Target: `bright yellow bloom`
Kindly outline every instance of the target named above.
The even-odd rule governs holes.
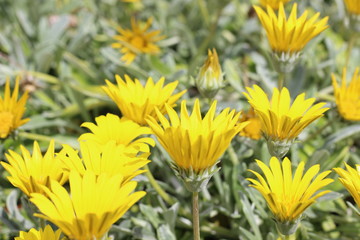
[[[123,2],[140,2],[140,0],[120,0]]]
[[[68,172],[75,171],[79,172],[82,176],[88,169],[98,175],[105,173],[112,176],[120,173],[123,177],[126,183],[136,176],[146,171],[143,170],[138,170],[150,162],[147,158],[149,154],[138,156],[128,155],[128,149],[123,145],[116,145],[116,141],[110,141],[102,146],[100,146],[93,142],[88,142],[82,141],[80,144],[80,149],[82,158],[80,158],[78,152],[68,145],[64,145],[62,151],[58,154],[59,160],[60,158],[65,166],[63,170],[67,170]]]
[[[216,104],[215,100],[203,119],[201,115],[199,99],[196,99],[192,113],[189,117],[186,105],[186,100],[182,101],[181,106],[181,113],[180,118],[174,109],[166,104],[166,110],[171,122],[168,121],[159,110],[155,110],[162,125],[161,127],[154,117],[148,117],[148,123],[152,130],[159,140],[161,144],[170,155],[173,160],[179,168],[187,170],[192,170],[196,173],[200,173],[215,165],[220,157],[228,147],[232,139],[248,123],[242,123],[238,124],[240,113],[235,114],[235,110],[225,109],[215,118]]]
[[[246,113],[241,115],[240,122],[244,122],[247,121],[248,123],[248,125],[243,128],[240,132],[240,136],[244,136],[255,140],[259,140],[261,137],[261,123],[260,119],[255,113],[253,108],[252,108]]]
[[[351,167],[347,164],[345,162],[346,170],[341,168],[334,168],[333,170],[340,176],[339,180],[345,187],[355,200],[356,204],[360,207],[360,165],[356,163],[356,169],[355,169]]]
[[[316,192],[333,181],[333,179],[325,178],[331,171],[326,171],[317,175],[320,169],[319,164],[312,166],[303,174],[305,162],[301,162],[298,166],[293,177],[290,159],[286,158],[281,162],[275,157],[270,158],[270,168],[260,160],[255,160],[264,174],[265,178],[258,173],[252,170],[248,170],[257,176],[258,180],[250,178],[246,179],[252,183],[250,186],[253,187],[259,191],[265,199],[271,211],[278,222],[283,223],[296,221],[305,210],[307,208],[314,203],[316,199],[331,191]]]
[[[45,230],[41,229],[38,232],[37,230],[33,228],[28,232],[21,231],[19,234],[19,237],[15,237],[15,240],[58,240],[60,239],[61,231],[59,228],[55,233],[53,230],[50,225],[46,225],[44,229]],[[62,240],[64,240],[67,238],[62,238]]]
[[[146,125],[145,118],[149,115],[156,118],[155,108],[158,108],[163,114],[165,111],[165,103],[171,106],[175,106],[175,102],[187,91],[185,90],[174,95],[172,95],[178,84],[178,80],[163,86],[166,79],[162,78],[155,84],[150,76],[148,79],[144,87],[136,78],[134,82],[128,75],[125,75],[125,82],[120,76],[116,75],[117,86],[116,86],[106,79],[107,87],[102,87],[107,94],[117,105],[123,115],[128,118],[141,125]]]
[[[151,134],[151,130],[147,127],[141,126],[131,120],[124,118],[120,118],[116,115],[108,113],[106,116],[100,116],[95,119],[96,124],[89,122],[84,122],[81,126],[89,129],[93,133],[85,133],[80,136],[79,141],[85,141],[89,142],[91,141],[97,143],[100,147],[106,145],[110,141],[115,141],[117,145],[124,145],[127,149],[130,152],[128,153],[136,156],[139,152],[150,153],[149,145],[154,147],[155,143],[151,137],[140,137],[141,135],[146,134]]]
[[[26,195],[30,196],[31,193],[43,193],[43,186],[50,186],[50,180],[58,181],[62,185],[68,180],[68,174],[63,171],[64,166],[60,160],[55,157],[54,148],[54,141],[50,142],[48,149],[43,157],[40,147],[35,140],[33,147],[33,152],[31,156],[30,152],[25,147],[21,146],[22,156],[14,151],[9,150],[9,154],[5,154],[9,163],[1,162],[2,166],[10,173],[8,180],[16,187],[22,190]]]
[[[344,2],[349,13],[357,15],[360,15],[360,2],[357,0],[344,0]]]
[[[297,3],[294,4],[289,18],[286,17],[286,16],[283,4],[281,1],[278,16],[270,6],[267,7],[267,12],[258,6],[254,6],[261,22],[267,33],[268,40],[273,51],[277,53],[291,54],[300,52],[309,41],[327,28],[328,17],[323,18],[319,21],[315,22],[319,17],[320,13],[315,14],[314,16],[307,20],[308,11],[305,11],[298,19],[297,14]]]
[[[12,95],[11,96],[10,83],[8,79],[5,85],[4,98],[0,97],[0,138],[5,138],[13,131],[30,120],[29,118],[21,119],[25,111],[25,106],[29,93],[25,92],[18,101],[19,83],[19,78],[17,78],[15,83],[15,87]]]
[[[268,5],[273,9],[276,10],[279,8],[280,4],[280,3],[285,4],[291,0],[260,0],[260,4],[265,7]]]
[[[265,92],[258,86],[255,84],[253,89],[248,87],[246,88],[248,92],[244,94],[260,119],[262,126],[262,131],[267,139],[278,140],[284,140],[288,141],[292,140],[298,136],[302,130],[312,122],[321,117],[328,108],[322,108],[326,103],[323,102],[313,105],[315,98],[305,99],[305,93],[298,95],[292,104],[288,89],[284,87],[281,92],[276,88],[275,88],[270,102]]]
[[[71,239],[84,240],[100,239],[119,218],[136,202],[146,194],[142,191],[133,193],[136,187],[137,183],[133,181],[123,184],[123,178],[120,174],[112,176],[106,174],[96,175],[90,171],[86,171],[82,177],[76,172],[71,172],[69,180],[70,186],[70,193],[56,181],[51,181],[51,190],[45,187],[44,189],[48,197],[38,193],[31,194],[31,201],[37,206],[41,213],[35,215],[51,222],[58,226],[65,235]]]
[[[161,30],[148,31],[148,30],[152,23],[152,18],[148,19],[144,27],[141,27],[134,17],[131,18],[131,29],[123,29],[120,25],[117,29],[120,35],[114,35],[114,40],[119,41],[110,45],[114,48],[118,48],[122,54],[124,54],[121,58],[121,60],[128,64],[132,63],[138,54],[149,54],[153,55],[159,53],[160,51],[159,47],[155,43],[160,40],[164,39],[164,36],[159,36]]]
[[[350,83],[347,87],[346,80],[346,68],[344,68],[340,87],[338,83],[334,74],[332,74],[332,81],[334,89],[334,93],[338,110],[344,119],[354,121],[360,121],[360,79],[359,68],[356,68]]]

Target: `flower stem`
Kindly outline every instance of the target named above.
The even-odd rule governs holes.
[[[193,228],[194,240],[200,240],[200,232],[199,215],[198,198],[198,192],[193,192],[193,200],[192,198],[193,206],[193,213],[192,211],[193,217]]]
[[[278,84],[278,88],[280,92],[282,88],[283,88],[285,80],[285,74],[287,74],[283,72],[279,72]]]
[[[173,205],[175,202],[162,188],[157,182],[153,176],[148,166],[147,165],[144,167],[146,171],[145,173],[150,183],[157,193],[162,197],[164,201],[170,205]]]
[[[345,66],[348,67],[350,59],[351,53],[352,50],[355,44],[357,35],[355,32],[352,32],[349,40],[347,45],[346,54],[346,59]]]

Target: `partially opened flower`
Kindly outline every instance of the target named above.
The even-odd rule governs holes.
[[[337,107],[339,112],[344,119],[352,121],[360,121],[360,79],[359,68],[356,68],[350,83],[347,85],[346,76],[346,68],[344,68],[340,86],[338,83],[334,74],[332,74],[332,82],[334,89],[334,93],[336,100]]]
[[[295,62],[298,58],[302,50],[308,42],[327,28],[328,17],[323,18],[317,22],[320,12],[308,19],[308,11],[305,11],[298,19],[297,14],[297,4],[295,3],[292,8],[290,16],[287,19],[282,1],[277,15],[269,5],[266,12],[261,8],[257,6],[254,7],[262,24],[266,31],[268,40],[272,49],[274,57],[277,62],[277,70],[280,72],[289,72],[293,69]]]
[[[70,186],[70,193],[56,181],[51,181],[51,188],[44,188],[48,197],[38,193],[31,194],[31,201],[37,206],[41,213],[36,213],[35,216],[50,221],[60,228],[63,233],[70,239],[82,240],[101,239],[114,223],[136,202],[146,194],[143,191],[133,192],[138,184],[134,181],[123,184],[123,178],[121,174],[110,176],[106,174],[96,175],[90,171],[86,171],[82,176],[76,172],[71,172],[69,180]]]
[[[123,145],[130,155],[136,156],[141,152],[146,154],[150,153],[149,145],[154,147],[155,143],[151,137],[139,137],[142,135],[147,134],[151,134],[151,131],[148,127],[142,126],[131,120],[126,118],[120,118],[116,115],[108,113],[106,116],[100,116],[95,119],[96,124],[89,122],[84,122],[81,126],[89,129],[92,133],[84,133],[79,137],[79,141],[84,141],[97,143],[98,147],[104,146],[110,141],[115,141],[117,145]]]
[[[152,18],[149,18],[144,26],[141,26],[133,16],[131,19],[131,29],[123,29],[120,25],[117,29],[120,35],[115,35],[114,38],[117,42],[111,45],[113,48],[120,49],[120,51],[123,55],[120,59],[127,64],[131,64],[138,54],[149,54],[153,55],[159,53],[160,51],[159,47],[156,44],[157,41],[164,39],[164,36],[159,35],[161,31],[159,30],[148,31],[152,23]]]
[[[141,125],[147,125],[145,118],[149,115],[156,118],[155,108],[158,108],[163,114],[165,111],[165,103],[171,106],[174,106],[176,101],[187,91],[185,90],[173,95],[172,95],[179,82],[175,81],[164,86],[165,79],[162,78],[155,84],[150,76],[144,87],[136,78],[134,82],[128,75],[125,75],[125,82],[120,76],[116,75],[117,86],[106,79],[107,86],[102,88],[107,94],[117,105],[123,115],[128,118]]]
[[[22,231],[20,232],[18,237],[15,237],[15,240],[59,240],[61,235],[61,231],[59,228],[55,233],[53,230],[50,225],[46,225],[44,229],[40,229],[39,231],[33,228],[31,229],[27,232]],[[60,238],[63,240],[67,239],[64,237],[65,238]]]
[[[324,112],[328,110],[328,108],[323,108],[326,103],[322,102],[314,105],[315,98],[305,99],[305,92],[297,96],[292,104],[288,89],[284,87],[280,92],[277,88],[274,88],[273,94],[271,100],[269,101],[268,97],[264,91],[258,86],[255,84],[253,88],[246,87],[248,93],[244,92],[244,94],[260,119],[262,126],[262,131],[268,143],[269,150],[272,155],[281,158],[286,154],[290,146],[294,140],[301,132],[301,131],[311,123],[322,116]]]
[[[272,9],[277,10],[279,8],[280,4],[280,3],[285,4],[291,0],[260,0],[260,4],[265,7],[270,6]]]
[[[4,97],[0,97],[0,138],[5,138],[13,131],[30,120],[29,118],[23,119],[22,118],[25,111],[25,105],[28,97],[28,93],[26,92],[21,96],[18,101],[19,83],[19,78],[16,78],[15,85],[12,95],[11,94],[10,86],[10,82],[11,81],[7,80],[5,86]]]
[[[293,174],[290,160],[286,158],[281,162],[275,157],[270,158],[270,168],[260,160],[256,160],[257,164],[264,174],[265,178],[256,171],[250,170],[258,179],[247,178],[252,183],[250,186],[258,190],[265,199],[276,220],[279,231],[285,235],[290,235],[295,232],[301,216],[304,211],[320,197],[330,192],[329,190],[318,192],[319,190],[333,181],[334,180],[326,177],[331,171],[326,171],[318,174],[320,168],[318,164],[311,167],[303,174],[305,162],[301,162],[296,169],[295,173]]]
[[[148,116],[148,123],[161,144],[169,154],[174,162],[174,169],[178,176],[183,180],[190,191],[199,191],[207,182],[212,175],[217,171],[216,164],[221,156],[228,147],[232,139],[248,123],[242,123],[238,124],[240,113],[235,113],[235,110],[225,109],[215,118],[216,104],[215,100],[204,117],[201,116],[200,105],[198,98],[195,102],[193,110],[190,117],[186,107],[186,100],[181,103],[181,113],[179,117],[175,110],[166,104],[166,110],[170,120],[167,120],[159,110],[156,109],[157,117]],[[160,120],[161,125],[157,122],[157,118]]]
[[[10,175],[8,179],[14,186],[22,190],[26,195],[30,196],[31,193],[43,193],[43,186],[49,186],[52,179],[62,185],[68,180],[68,174],[62,170],[66,166],[59,159],[55,157],[54,148],[54,141],[50,142],[48,149],[43,157],[40,147],[35,140],[33,147],[33,152],[31,156],[30,152],[23,146],[20,147],[22,155],[10,150],[8,154],[5,154],[8,162],[0,162]]]
[[[240,132],[240,136],[242,136],[250,138],[255,140],[259,140],[261,137],[261,123],[260,119],[256,114],[253,108],[252,107],[249,111],[241,115],[240,122],[244,122],[247,121],[248,123]]]
[[[340,176],[339,180],[345,187],[355,200],[356,204],[360,207],[360,165],[358,164],[356,165],[356,169],[352,168],[352,167],[345,163],[346,170],[341,168],[334,168],[333,170]]]
[[[117,145],[115,141],[110,141],[102,146],[90,141],[90,142],[81,141],[80,146],[81,158],[78,153],[78,152],[68,145],[64,145],[62,151],[58,154],[58,158],[64,163],[64,171],[70,172],[72,171],[76,171],[82,175],[87,171],[91,171],[98,175],[105,173],[111,176],[119,174],[123,175],[123,182],[125,183],[131,180],[136,176],[144,172],[144,170],[138,170],[150,162],[147,158],[148,154],[144,156],[133,156],[128,154],[129,149],[128,149],[123,145]]]

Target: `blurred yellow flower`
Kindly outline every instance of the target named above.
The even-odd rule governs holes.
[[[360,15],[360,2],[357,0],[344,0],[344,2],[349,13],[351,14]]]
[[[339,112],[344,119],[354,121],[360,121],[360,79],[359,68],[356,69],[350,82],[347,87],[346,74],[346,68],[344,68],[340,87],[334,74],[332,74],[332,82],[334,89],[334,93],[336,100],[337,107]]]
[[[9,154],[5,154],[8,161],[8,163],[2,161],[1,164],[9,173],[11,175],[6,178],[16,187],[22,190],[26,195],[30,196],[31,193],[43,193],[43,186],[50,186],[50,180],[54,180],[58,182],[62,185],[68,180],[68,174],[62,170],[65,167],[59,159],[55,157],[54,148],[54,141],[50,142],[48,149],[43,157],[40,147],[35,140],[33,147],[33,152],[31,156],[30,152],[23,146],[20,147],[23,156],[9,149]]]
[[[76,172],[71,172],[69,180],[70,186],[70,193],[56,181],[51,181],[51,189],[45,188],[44,189],[48,197],[38,193],[31,194],[31,201],[37,206],[41,213],[36,213],[35,216],[50,221],[60,228],[63,233],[70,239],[82,240],[101,239],[114,223],[136,202],[146,194],[142,191],[132,193],[136,187],[137,183],[133,181],[123,184],[123,178],[120,174],[112,176],[106,174],[96,175],[90,171],[86,171],[83,176]]]
[[[28,93],[26,92],[21,96],[18,101],[19,83],[19,76],[15,82],[15,88],[11,96],[10,84],[10,80],[6,80],[5,89],[3,99],[0,95],[0,138],[5,138],[13,131],[30,120],[29,118],[21,119],[25,111],[25,105],[28,97]]]
[[[279,8],[280,4],[280,3],[285,4],[291,0],[260,0],[260,4],[265,7],[269,5],[272,9],[277,10]]]
[[[240,136],[242,136],[250,138],[255,140],[259,140],[261,137],[261,123],[260,119],[255,113],[254,109],[252,108],[246,113],[242,114],[240,118],[240,122],[244,122],[247,121],[248,123],[248,125],[243,128],[240,132]]]
[[[29,230],[31,231],[26,232],[22,231],[19,233],[19,237],[15,237],[15,240],[58,240],[60,239],[61,231],[59,228],[55,233],[53,230],[50,225],[46,225],[44,229],[45,230],[41,229],[38,231],[35,229],[33,228]],[[63,240],[67,239],[65,237],[61,239]]]
[[[147,134],[151,134],[151,130],[147,127],[141,126],[131,120],[124,118],[120,118],[116,115],[108,113],[106,116],[100,116],[95,119],[96,124],[89,122],[84,122],[81,126],[89,129],[92,133],[84,133],[79,137],[79,141],[85,141],[89,142],[91,141],[97,143],[100,147],[106,145],[110,141],[115,141],[117,145],[124,145],[129,152],[129,154],[137,156],[139,152],[150,153],[149,145],[154,147],[155,143],[151,137],[139,137],[142,135]]]
[[[140,0],[120,0],[123,2],[140,2]]]
[[[331,171],[326,171],[317,175],[320,169],[318,164],[311,167],[303,174],[305,162],[301,162],[296,169],[294,176],[293,177],[290,159],[286,158],[281,162],[275,157],[270,158],[270,168],[260,160],[256,160],[257,164],[264,174],[265,178],[258,173],[252,170],[250,170],[258,179],[247,178],[252,184],[249,186],[253,187],[259,191],[265,199],[278,224],[279,231],[284,230],[282,233],[285,235],[291,235],[286,232],[285,233],[286,227],[294,227],[296,228],[291,230],[296,230],[297,221],[301,215],[310,205],[314,203],[316,199],[331,191],[316,192],[333,181],[333,179],[325,178]],[[296,226],[288,226],[294,224]]]
[[[347,164],[345,162],[346,170],[341,168],[334,168],[333,170],[340,176],[339,180],[345,187],[355,200],[356,204],[360,207],[360,165],[358,164],[356,165],[356,169],[355,169],[351,167]]]
[[[129,155],[127,154],[129,150],[123,145],[117,145],[115,141],[110,141],[102,146],[90,141],[90,142],[81,141],[80,144],[80,150],[82,158],[80,158],[77,150],[74,150],[70,145],[63,145],[63,148],[58,155],[58,158],[62,160],[64,165],[64,170],[69,172],[76,171],[82,175],[89,170],[98,175],[105,173],[111,176],[120,173],[123,177],[123,182],[127,182],[136,176],[146,171],[143,170],[138,170],[150,162],[147,158],[148,154],[139,156]]]
[[[208,53],[208,57],[205,62],[203,66],[202,66],[196,79],[196,83],[197,87],[200,92],[204,97],[213,98],[222,86],[223,84],[223,75],[216,50],[214,48],[212,52],[209,48]]]
[[[155,43],[160,40],[164,39],[164,36],[159,36],[161,30],[148,31],[148,30],[152,23],[152,18],[149,18],[146,23],[142,28],[133,16],[131,19],[131,29],[123,29],[120,25],[117,29],[120,35],[114,35],[113,39],[119,41],[110,45],[114,48],[119,49],[122,54],[124,54],[120,59],[127,64],[131,64],[134,60],[137,55],[142,54],[149,54],[153,55],[159,53],[160,51],[159,47]]]
[[[120,76],[116,75],[117,86],[116,86],[106,79],[107,86],[102,87],[106,93],[117,105],[123,115],[128,118],[141,125],[147,125],[145,118],[149,115],[156,118],[155,108],[159,109],[161,113],[165,113],[165,103],[174,106],[176,101],[187,91],[185,90],[174,95],[172,95],[179,82],[175,81],[164,86],[165,78],[161,78],[155,85],[151,77],[148,78],[145,87],[136,78],[134,82],[128,75],[125,75],[125,82]]]

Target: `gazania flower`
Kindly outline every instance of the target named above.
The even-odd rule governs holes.
[[[80,149],[82,158],[79,157],[78,152],[68,145],[64,145],[62,150],[57,157],[62,160],[65,167],[63,168],[69,172],[76,171],[83,175],[88,169],[98,175],[105,173],[112,176],[120,173],[123,177],[123,181],[127,182],[136,176],[144,172],[144,170],[138,170],[150,162],[147,158],[148,154],[145,156],[128,156],[128,150],[124,145],[117,145],[115,141],[110,141],[104,145],[100,146],[93,142],[80,142]]]
[[[243,122],[247,121],[248,123],[240,132],[240,136],[242,136],[250,138],[255,140],[259,140],[261,137],[261,123],[260,119],[255,113],[253,108],[252,107],[249,111],[241,115],[240,122]]]
[[[215,100],[203,119],[201,115],[199,99],[196,99],[192,113],[189,117],[186,105],[186,100],[181,103],[181,113],[180,118],[174,109],[167,105],[165,107],[170,119],[170,123],[159,110],[155,110],[162,126],[157,121],[157,119],[151,116],[148,117],[148,123],[152,130],[159,140],[161,144],[170,155],[173,161],[176,172],[186,184],[186,181],[194,182],[192,178],[198,176],[196,181],[207,180],[211,177],[215,169],[215,165],[220,157],[228,147],[232,139],[247,123],[238,124],[240,113],[235,114],[235,110],[225,109],[215,118],[216,104]],[[187,185],[191,192],[195,190],[193,189]],[[201,177],[205,175],[203,180]]]
[[[55,233],[53,230],[50,225],[46,225],[44,229],[45,230],[41,229],[38,232],[37,230],[33,228],[28,232],[21,231],[19,234],[19,237],[15,237],[15,240],[58,240],[60,239],[61,231],[59,228]],[[63,240],[67,239],[65,237],[61,239]]]
[[[286,154],[292,142],[300,133],[301,131],[311,123],[322,116],[324,112],[328,110],[328,108],[322,108],[326,103],[323,102],[313,105],[315,98],[305,99],[305,92],[297,96],[292,104],[288,89],[284,87],[280,92],[277,88],[275,88],[270,102],[265,92],[258,86],[255,84],[253,89],[248,87],[246,88],[248,92],[244,94],[260,119],[262,126],[262,131],[268,143],[269,149],[272,155],[281,158]],[[285,149],[276,149],[280,145]]]
[[[25,111],[25,105],[28,97],[28,93],[26,92],[21,96],[18,101],[19,83],[19,78],[17,78],[15,84],[14,90],[11,96],[10,83],[8,79],[5,85],[4,98],[0,97],[0,138],[5,138],[13,131],[30,120],[29,118],[21,119]]]
[[[334,89],[334,93],[336,100],[337,107],[339,112],[344,119],[352,121],[360,121],[360,79],[359,68],[356,69],[350,82],[347,87],[346,80],[346,68],[344,68],[340,87],[334,74],[332,74],[332,81]]]
[[[121,174],[110,176],[106,174],[96,175],[90,171],[86,171],[83,176],[76,172],[71,172],[69,180],[70,186],[70,193],[56,181],[51,181],[51,189],[45,188],[44,189],[48,197],[35,193],[31,195],[30,201],[37,206],[41,213],[34,216],[40,217],[53,223],[60,228],[63,233],[70,239],[82,240],[101,239],[113,224],[136,202],[146,194],[142,191],[133,193],[136,187],[137,183],[133,181],[123,184],[123,178]]]
[[[278,61],[278,70],[282,72],[290,72],[294,65],[294,63],[300,55],[301,51],[308,42],[327,28],[328,17],[323,18],[317,22],[320,14],[319,12],[309,19],[307,19],[308,11],[305,11],[298,19],[297,14],[297,4],[295,3],[292,8],[290,16],[287,19],[282,1],[280,4],[278,14],[277,15],[269,5],[266,13],[262,8],[255,6],[254,7],[262,24],[266,31],[268,40],[273,51],[275,59]]]
[[[148,153],[150,152],[149,145],[154,146],[155,144],[154,139],[147,137],[140,137],[141,135],[146,134],[151,134],[151,130],[147,127],[141,126],[131,120],[124,118],[120,118],[116,115],[108,113],[106,116],[100,116],[95,119],[96,124],[89,122],[85,122],[80,126],[86,127],[93,132],[80,135],[79,141],[96,142],[100,147],[106,145],[110,141],[115,141],[117,145],[123,145],[129,150],[129,154],[133,154],[136,156],[139,152]]]
[[[279,7],[280,3],[285,4],[291,0],[260,0],[260,4],[265,7],[267,7],[269,5],[272,9],[277,10]]]
[[[8,162],[1,162],[2,166],[8,171],[10,175],[8,179],[14,186],[22,190],[26,195],[30,196],[31,193],[43,193],[43,186],[50,186],[50,180],[58,181],[62,186],[68,179],[68,174],[63,171],[64,166],[59,159],[55,158],[54,147],[54,141],[50,142],[48,149],[44,156],[42,154],[38,144],[35,140],[33,147],[33,151],[32,156],[30,153],[25,147],[21,146],[22,156],[14,151],[9,150],[9,154],[5,154]]]
[[[305,162],[300,162],[293,176],[290,159],[286,158],[281,162],[275,157],[270,158],[270,168],[261,161],[255,160],[264,174],[265,178],[258,173],[252,170],[248,170],[256,176],[258,180],[250,178],[246,179],[252,183],[250,186],[258,190],[265,199],[277,222],[278,228],[284,235],[290,235],[295,231],[301,215],[310,205],[314,203],[316,199],[331,191],[316,192],[322,188],[332,182],[334,181],[329,178],[324,178],[332,171],[326,171],[317,175],[320,168],[318,164],[311,167],[303,174]]]
[[[339,180],[345,187],[355,200],[356,204],[360,207],[360,165],[358,164],[356,165],[356,169],[352,168],[352,167],[345,163],[346,170],[341,168],[334,168],[333,170],[340,176]]]
[[[360,15],[360,2],[357,0],[344,0],[344,2],[349,13],[352,14],[356,15]]]
[[[145,118],[149,115],[156,118],[155,108],[158,108],[163,114],[165,111],[165,102],[171,106],[174,106],[176,101],[187,91],[185,90],[172,96],[172,94],[179,83],[175,81],[164,86],[165,79],[161,78],[155,85],[151,77],[147,81],[145,86],[142,86],[139,80],[135,79],[135,82],[127,75],[125,75],[125,82],[120,76],[116,75],[117,86],[116,86],[106,79],[107,87],[102,87],[106,93],[117,105],[123,115],[128,118],[141,125],[146,125]]]
[[[149,54],[153,55],[159,53],[160,51],[159,47],[155,43],[160,40],[164,39],[164,36],[159,36],[161,30],[148,31],[152,23],[152,18],[149,18],[146,23],[142,28],[133,16],[131,19],[131,29],[124,29],[119,26],[116,30],[121,34],[113,36],[115,40],[119,41],[111,45],[113,48],[120,49],[120,52],[125,55],[120,59],[128,64],[132,63],[135,58],[138,54]]]

